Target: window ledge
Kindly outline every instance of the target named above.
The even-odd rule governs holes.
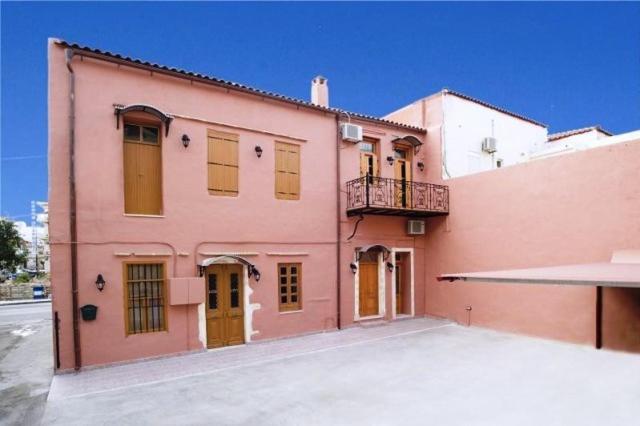
[[[300,310],[284,311],[279,311],[279,314],[291,314],[302,313],[303,311],[303,309],[298,309]]]
[[[163,218],[166,216],[164,215],[156,215],[140,214],[136,214],[124,213],[124,216],[127,217],[134,217],[153,218]]]

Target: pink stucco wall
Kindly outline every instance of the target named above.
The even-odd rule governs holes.
[[[167,331],[126,337],[124,324],[122,265],[125,260],[165,261],[168,277],[195,278],[197,263],[219,252],[245,253],[263,274],[260,283],[250,279],[253,341],[332,329],[337,326],[336,225],[341,230],[339,269],[341,326],[355,325],[355,277],[349,268],[358,247],[375,244],[414,251],[415,314],[447,317],[459,322],[584,343],[593,342],[595,289],[585,288],[437,283],[435,279],[440,273],[549,265],[607,260],[613,250],[637,246],[640,230],[634,214],[640,209],[640,199],[634,185],[640,177],[636,159],[640,159],[640,143],[621,144],[450,180],[450,216],[428,219],[426,236],[411,237],[406,234],[406,218],[366,216],[351,240],[357,218],[346,217],[346,181],[359,177],[359,146],[344,142],[339,143],[340,186],[336,180],[336,115],[286,103],[86,58],[72,60],[76,76],[76,170],[78,206],[78,264],[79,306],[90,303],[100,307],[96,322],[79,322],[83,366],[203,349],[199,334],[199,312],[196,304],[168,306]],[[73,368],[71,305],[68,169],[68,75],[61,46],[49,45],[50,232],[52,259],[53,310],[59,313],[61,370]],[[113,104],[149,103],[175,116],[168,138],[162,138],[163,217],[124,216],[122,130],[116,129]],[[411,134],[425,143],[413,160],[413,180],[442,184],[441,148],[443,115],[439,96],[433,96],[396,112],[388,118],[427,128],[427,135],[392,126],[354,118],[364,129],[364,135],[379,139],[380,176],[394,178],[394,169],[384,159],[392,154],[392,139]],[[239,134],[239,197],[217,197],[207,194],[207,128]],[[277,200],[274,195],[274,145],[277,140],[301,145],[301,196],[299,201]],[[303,266],[302,311],[279,313],[276,269],[278,262],[301,262]],[[385,269],[385,319],[392,318],[392,274]],[[108,281],[103,293],[98,292],[94,283],[98,272]],[[341,205],[338,225],[336,221],[336,189],[340,188]],[[186,150],[179,141],[183,133],[190,136],[191,144]],[[254,146],[263,147],[262,158],[255,157]],[[425,171],[417,169],[417,161],[425,162]]]
[[[595,149],[574,154],[505,168],[472,176],[449,180],[452,209],[448,218],[430,221],[425,253],[427,280],[426,302],[427,312],[463,322],[467,321],[465,306],[472,306],[471,324],[589,344],[594,339],[595,321],[595,288],[556,286],[449,284],[434,281],[437,275],[457,271],[476,271],[608,261],[614,249],[634,248],[640,239],[640,228],[636,214],[640,209],[640,195],[632,182],[640,181],[640,170],[633,158],[640,159],[640,142]]]
[[[79,305],[92,303],[100,308],[95,322],[79,322],[83,366],[199,349],[203,347],[198,338],[198,317],[196,305],[168,306],[168,331],[125,337],[122,286],[122,262],[126,260],[166,261],[169,277],[196,277],[196,263],[203,260],[206,252],[256,252],[251,259],[263,274],[260,283],[251,280],[252,291],[251,302],[260,305],[253,315],[254,340],[336,328],[336,291],[335,274],[326,274],[327,264],[335,264],[336,242],[335,144],[336,128],[334,115],[297,108],[291,105],[168,77],[86,58],[72,60],[76,76],[76,167],[78,210],[78,261]],[[62,369],[73,367],[70,282],[68,174],[68,78],[63,48],[51,43],[49,51],[50,188],[53,304],[61,319],[60,346]],[[148,103],[176,116],[162,149],[164,217],[132,217],[124,215],[122,128],[116,129],[113,104]],[[209,195],[207,189],[207,128],[237,133],[240,139],[239,160],[239,197],[217,197]],[[274,194],[274,145],[276,140],[297,143],[301,146],[301,196],[299,201],[276,200]],[[276,263],[303,261],[303,311],[283,314],[277,311]],[[167,253],[161,257],[120,257],[116,253]],[[97,273],[102,273],[107,282],[104,292],[98,292],[94,284]],[[192,143],[186,150],[180,142],[181,134],[188,134]],[[258,159],[254,151],[255,145],[261,145],[265,153]],[[268,255],[288,252],[300,253],[295,256]],[[239,126],[233,128],[211,122]]]

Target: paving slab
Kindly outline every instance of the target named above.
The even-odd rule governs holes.
[[[640,356],[486,330],[460,326],[438,320],[418,319],[380,327],[362,328],[232,348],[200,354],[89,371],[75,375],[56,376],[45,413],[44,424],[95,424],[152,425],[195,424],[235,425],[470,425],[636,425],[640,414]],[[126,372],[147,378],[126,378]],[[180,374],[168,368],[188,369]]]

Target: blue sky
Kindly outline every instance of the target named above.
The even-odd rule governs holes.
[[[46,38],[57,37],[107,50],[225,78],[307,100],[310,79],[319,73],[329,78],[331,105],[379,116],[445,87],[454,89],[549,124],[551,132],[598,124],[616,133],[640,129],[640,3],[343,3],[305,4],[147,3],[1,3],[1,154],[2,158],[0,214],[28,220],[30,199],[47,199],[47,89]]]

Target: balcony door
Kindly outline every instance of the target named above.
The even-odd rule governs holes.
[[[408,148],[397,146],[394,149],[395,178],[394,191],[394,203],[395,207],[404,208],[411,208],[411,182],[412,178],[411,174],[412,170],[411,163],[411,152]]]
[[[244,321],[242,285],[243,273],[243,266],[238,264],[215,264],[208,267],[206,286],[207,293],[206,310],[207,348],[244,344]]]

